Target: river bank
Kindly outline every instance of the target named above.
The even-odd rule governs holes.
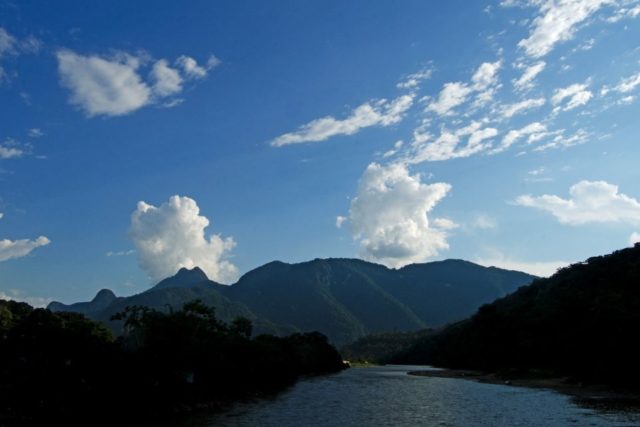
[[[619,408],[630,409],[640,411],[640,392],[617,389],[601,384],[585,384],[571,381],[566,377],[521,377],[514,375],[501,375],[470,370],[448,369],[434,369],[430,370],[408,371],[407,375],[426,377],[468,380],[483,383],[526,388],[553,390],[570,396],[584,406]]]

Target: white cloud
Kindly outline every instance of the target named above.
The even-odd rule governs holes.
[[[179,57],[176,62],[179,67],[180,65],[187,77],[199,79],[206,77],[209,71],[218,66],[221,62],[218,58],[212,55],[209,59],[204,67],[199,65],[196,60],[188,56],[184,56]]]
[[[448,248],[445,230],[430,227],[427,215],[448,192],[452,187],[445,183],[423,184],[419,174],[411,175],[405,165],[393,164],[386,166],[373,163],[368,166],[360,180],[356,197],[352,200],[349,213],[354,239],[360,242],[362,258],[384,264],[390,267],[400,267],[413,262],[422,262]]]
[[[176,195],[158,207],[153,206],[142,201],[138,203],[137,209],[132,213],[129,233],[137,252],[139,265],[152,279],[157,280],[173,275],[182,267],[191,268],[198,266],[213,280],[225,283],[233,281],[237,275],[237,268],[227,260],[228,254],[236,245],[232,237],[223,238],[218,235],[212,235],[207,239],[205,235],[205,229],[210,223],[206,217],[200,215],[199,207],[193,199]]]
[[[277,147],[292,144],[310,142],[323,141],[338,135],[352,135],[367,127],[376,126],[388,126],[400,122],[404,116],[404,113],[413,105],[413,95],[404,95],[389,101],[384,99],[371,101],[358,106],[348,117],[342,120],[329,116],[314,120],[300,127],[297,131],[284,134],[271,141],[271,145]]]
[[[621,93],[627,93],[632,91],[640,85],[640,72],[622,80],[614,89],[615,90]]]
[[[554,90],[554,94],[551,99],[552,104],[558,106],[554,111],[560,109],[564,111],[571,110],[579,106],[586,104],[593,96],[592,91],[587,90],[588,84],[574,84],[567,87]],[[568,99],[563,108],[559,105],[566,99]]]
[[[572,263],[565,261],[552,261],[534,262],[515,260],[501,254],[492,257],[478,258],[474,259],[475,263],[489,267],[493,266],[496,267],[509,270],[522,271],[540,277],[548,277],[554,274],[559,269],[567,266]]]
[[[155,83],[152,87],[154,93],[161,97],[169,96],[181,92],[183,80],[178,71],[168,66],[168,62],[163,59],[156,62],[153,66],[151,73],[151,75]]]
[[[634,232],[630,235],[629,240],[629,245],[632,246],[636,244],[636,243],[640,243],[640,233],[638,232]]]
[[[19,302],[23,302],[27,303],[33,307],[42,308],[46,307],[52,300],[51,298],[39,297],[28,296],[22,291],[18,289],[9,289],[5,291],[0,290],[0,299],[5,300],[11,300]]]
[[[542,57],[549,53],[554,47],[558,43],[572,39],[575,34],[577,26],[605,4],[610,3],[610,0],[538,0],[533,3],[539,7],[539,15],[533,21],[529,37],[520,41],[517,45],[523,49],[528,56],[536,58]]]
[[[482,106],[491,100],[498,87],[498,72],[501,67],[502,63],[500,60],[495,62],[483,62],[474,73],[469,84],[461,82],[451,82],[445,83],[436,100],[432,100],[427,106],[426,111],[434,112],[441,116],[445,116],[454,114],[453,109],[458,106],[466,102],[469,96],[475,92],[479,92],[473,107]]]
[[[535,77],[543,71],[546,65],[546,61],[539,61],[527,67],[526,67],[521,77],[516,80],[513,80],[512,83],[515,89],[519,91],[522,91],[530,89],[534,87],[534,81]]]
[[[44,136],[44,132],[41,129],[37,128],[32,128],[28,130],[28,136],[32,138],[38,138]]]
[[[469,227],[476,229],[489,230],[496,229],[497,225],[496,220],[492,218],[485,214],[476,214],[470,222]]]
[[[427,108],[428,111],[432,111],[442,116],[450,114],[452,109],[465,102],[469,94],[471,94],[473,90],[463,83],[459,82],[449,82],[444,85],[438,97],[438,99],[430,103]]]
[[[125,251],[109,251],[104,254],[108,257],[113,257],[128,256],[133,254],[136,252],[133,250],[127,250]]]
[[[414,89],[418,87],[422,81],[426,80],[430,78],[433,72],[432,68],[425,68],[419,72],[415,73],[409,75],[396,85],[397,88],[402,89]]]
[[[336,217],[336,221],[335,223],[337,228],[341,228],[344,223],[348,220],[348,218],[344,216],[338,216]]]
[[[434,142],[428,142],[428,138],[424,143],[419,143],[414,145],[414,152],[405,160],[409,163],[415,164],[427,161],[441,161],[456,158],[462,158],[470,156],[486,150],[491,147],[491,143],[486,141],[494,137],[498,134],[498,130],[490,127],[482,128],[482,123],[475,121],[469,125],[454,131],[442,130],[440,135]],[[462,137],[468,136],[467,145],[458,147]]]
[[[88,116],[104,115],[111,116],[117,116],[127,114],[138,109],[151,102],[151,90],[137,72],[140,62],[137,58],[125,55],[108,59],[97,56],[85,56],[79,55],[69,50],[61,50],[57,52],[58,65],[62,84],[71,91],[71,102],[85,111]]]
[[[518,102],[512,104],[504,105],[501,112],[501,115],[506,118],[510,118],[515,115],[533,109],[538,108],[544,105],[546,101],[545,98],[536,98],[534,99],[529,99]]]
[[[7,239],[0,240],[0,262],[6,261],[10,259],[20,258],[27,255],[36,248],[48,245],[50,241],[47,237],[41,236],[33,240],[26,239],[14,240],[14,241]]]
[[[582,129],[577,130],[575,133],[569,136],[565,136],[564,129],[547,133],[541,133],[540,137],[551,135],[555,135],[551,141],[545,144],[536,147],[533,151],[539,152],[549,150],[549,149],[566,148],[582,144],[588,141],[590,134]],[[536,135],[532,135],[529,139],[533,138],[537,140],[538,139]]]
[[[120,52],[108,57],[94,55],[84,56],[67,49],[57,51],[58,69],[62,84],[71,91],[70,102],[84,111],[90,117],[99,115],[112,116],[126,115],[141,108],[182,92],[185,79],[199,79],[205,77],[208,71],[217,65],[216,58],[212,57],[206,67],[200,67],[193,58],[182,56],[176,61],[183,74],[178,69],[170,67],[167,59],[156,60],[149,73],[149,82],[142,78],[142,69],[148,62],[148,58],[142,55],[136,56]],[[171,99],[163,106],[174,106],[180,103],[180,99]]]
[[[539,122],[534,122],[516,130],[511,130],[504,136],[500,145],[489,152],[493,154],[505,151],[520,139],[525,136],[529,136],[531,141],[538,139],[547,134],[547,130],[546,126]]]
[[[33,36],[30,36],[24,39],[20,40],[10,34],[2,27],[0,27],[0,61],[2,61],[3,57],[10,55],[16,56],[25,53],[37,53],[41,46],[41,42]],[[0,62],[0,84],[8,77]]]
[[[31,152],[31,144],[23,144],[11,138],[7,138],[0,145],[0,159],[4,159],[19,158],[25,156]]]
[[[477,70],[472,77],[473,87],[475,90],[480,91],[487,89],[488,87],[496,84],[498,80],[497,79],[497,74],[502,65],[502,61],[497,61],[493,63],[486,62],[480,65],[480,66]]]
[[[447,218],[436,218],[433,220],[433,224],[435,228],[439,228],[445,230],[450,230],[455,229],[459,227],[459,225],[453,221]]]
[[[619,192],[618,186],[602,181],[589,181],[583,180],[572,186],[569,191],[570,197],[565,199],[555,195],[544,195],[536,197],[525,195],[520,196],[514,201],[517,205],[535,208],[551,213],[561,223],[574,226],[592,223],[621,223],[636,226],[640,225],[640,201]]]

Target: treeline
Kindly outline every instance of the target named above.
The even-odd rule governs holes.
[[[390,362],[396,355],[405,351],[411,347],[416,341],[432,333],[432,329],[425,329],[413,332],[388,332],[368,335],[348,345],[341,347],[340,352],[343,357],[351,362],[383,364]]]
[[[484,306],[472,317],[419,340],[410,348],[391,358],[396,363],[428,364],[452,368],[462,368],[517,375],[567,376],[577,381],[603,383],[639,388],[640,380],[640,347],[637,342],[640,329],[640,243],[634,247],[618,251],[606,256],[598,256],[562,269],[548,279],[539,279],[506,297]]]
[[[252,323],[242,317],[229,324],[217,320],[214,310],[196,301],[184,305],[182,309],[165,313],[141,307],[131,307],[117,316],[125,322],[125,335],[115,339],[105,327],[78,314],[35,309],[24,303],[0,300],[0,425],[36,425],[61,421],[86,425],[107,424],[129,424],[147,421],[199,407],[215,408],[235,400],[279,390],[291,384],[300,376],[335,372],[343,369],[342,358],[321,333],[296,334],[283,338],[265,335],[251,338]]]

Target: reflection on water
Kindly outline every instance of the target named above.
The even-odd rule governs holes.
[[[270,399],[238,404],[225,413],[194,421],[189,425],[206,426],[399,426],[407,425],[448,426],[640,426],[640,413],[630,411],[604,411],[578,406],[567,396],[551,391],[480,383],[456,379],[420,377],[405,375],[408,370],[430,369],[426,367],[406,366],[386,366],[367,368],[353,368],[335,375],[301,381],[289,390]]]

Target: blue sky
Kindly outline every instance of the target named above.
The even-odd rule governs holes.
[[[469,2],[378,1],[256,2],[0,2],[0,296],[42,304],[53,299],[67,302],[90,298],[104,286],[122,295],[139,292],[183,266],[201,265],[212,279],[231,284],[241,274],[275,258],[293,263],[319,257],[359,257],[393,267],[446,258],[459,258],[547,275],[560,266],[630,245],[640,238],[639,135],[640,49],[640,2],[621,0],[540,0]]]

